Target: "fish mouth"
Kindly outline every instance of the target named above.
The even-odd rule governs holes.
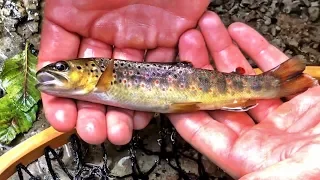
[[[61,75],[57,73],[49,71],[39,71],[36,73],[36,77],[38,81],[37,85],[36,83],[36,87],[37,89],[41,89],[53,87],[62,87],[67,80],[68,82],[68,79]]]

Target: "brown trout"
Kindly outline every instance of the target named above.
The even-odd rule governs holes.
[[[317,84],[317,80],[308,75],[303,73],[305,66],[299,59],[293,57],[276,67],[264,73],[257,75],[245,75],[234,72],[226,73],[213,70],[209,70],[194,68],[192,64],[187,62],[163,63],[134,62],[125,60],[101,58],[82,58],[57,62],[48,65],[44,67],[37,72],[37,78],[39,82],[36,86],[42,92],[51,95],[75,99],[134,110],[163,113],[172,113],[191,112],[201,110],[211,110],[246,111],[254,107],[258,104],[256,100],[278,98],[296,94],[304,91]]]

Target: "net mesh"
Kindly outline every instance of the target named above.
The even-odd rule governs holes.
[[[29,179],[33,180],[48,179],[81,179],[85,180],[94,179],[140,179],[144,180],[151,179],[184,179],[188,180],[195,179],[213,179],[217,180],[230,179],[223,171],[210,162],[200,153],[196,151],[180,137],[168,119],[162,115],[155,116],[155,121],[151,121],[155,128],[150,131],[159,133],[154,133],[156,138],[152,138],[149,131],[134,131],[132,140],[127,145],[121,146],[116,146],[104,143],[99,146],[90,145],[81,140],[76,135],[72,135],[69,140],[68,144],[71,148],[72,159],[71,163],[65,160],[64,153],[67,151],[63,148],[53,149],[46,146],[43,157],[47,169],[47,175],[41,175],[32,173],[29,168],[20,164],[17,167],[17,171],[16,175],[17,179]],[[112,163],[112,157],[121,152],[127,155],[125,159],[128,165],[124,165],[127,169],[121,172],[112,170],[116,163]],[[99,159],[102,160],[95,164],[91,162],[93,155],[97,157],[100,153]],[[191,163],[196,164],[191,171],[190,169]],[[158,147],[150,146],[151,142],[155,143]],[[117,162],[123,161],[123,157]],[[166,166],[171,168],[162,168]],[[124,172],[132,171],[124,174]],[[141,160],[142,157],[146,160]]]

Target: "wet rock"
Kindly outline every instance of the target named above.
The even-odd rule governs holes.
[[[319,17],[320,12],[320,8],[318,7],[309,7],[308,10],[308,12],[310,16],[310,20],[312,21],[316,21]]]
[[[320,4],[319,0],[285,0],[281,1],[277,0],[259,0],[255,1],[249,0],[235,0],[231,2],[225,2],[218,6],[211,7],[210,9],[218,13],[225,25],[228,26],[234,22],[243,22],[251,26],[264,36],[270,42],[289,56],[294,55],[302,55],[306,60],[310,59],[307,64],[312,65],[320,65],[320,57],[317,55],[320,50],[318,45],[320,38],[319,12]],[[311,49],[301,48],[305,46]],[[256,67],[254,63],[249,63],[255,67]],[[316,60],[310,60],[314,58]]]
[[[6,59],[13,56],[18,53],[23,49],[23,44],[24,40],[15,32],[11,32],[10,35],[10,36],[1,37],[0,40],[0,59],[6,60],[4,59]],[[0,60],[0,65],[2,68],[3,63],[4,62]]]
[[[14,0],[7,0],[5,1],[1,0],[0,4],[2,4],[0,12],[1,37],[0,38],[0,65],[7,59],[19,52],[23,50],[23,46],[21,44],[29,40],[37,49],[39,46],[39,40],[40,35],[38,34],[39,30],[39,23],[40,18],[39,16],[40,12],[39,7],[39,0],[23,0],[18,1]]]
[[[18,33],[23,37],[26,39],[30,38],[32,34],[37,33],[38,31],[38,27],[39,23],[32,21],[28,21],[30,22],[27,22],[18,27]]]
[[[247,5],[251,6],[254,2],[254,0],[242,0],[241,3],[242,6],[249,6]]]

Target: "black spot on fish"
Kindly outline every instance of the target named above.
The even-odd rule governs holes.
[[[236,79],[238,78],[235,79],[232,81],[233,85],[236,90],[242,90],[244,88],[243,83],[241,79]]]
[[[93,73],[94,72],[91,68],[90,72]]]
[[[91,66],[95,67],[94,66],[96,65],[92,63]]]
[[[220,77],[219,75],[217,81],[218,85],[217,83],[217,88],[220,93],[225,93],[227,90],[227,85],[226,78],[224,76],[220,75]]]
[[[177,78],[177,75],[175,74],[172,76],[175,78]]]
[[[100,76],[96,75],[95,77],[98,78]]]
[[[115,69],[113,69],[113,73],[115,73]]]
[[[260,81],[254,80],[251,85],[251,89],[255,91],[260,91],[262,89],[262,85]]]
[[[117,81],[115,79],[114,84],[117,84]]]
[[[113,85],[113,82],[111,82],[111,85]]]
[[[77,66],[77,69],[81,70],[82,69],[81,66]]]
[[[102,65],[101,68],[105,69],[104,68],[106,67]]]
[[[114,64],[116,68],[118,65],[118,64]]]
[[[124,63],[121,63],[120,66],[124,66]]]
[[[140,75],[140,72],[138,71],[135,73],[138,75]]]
[[[88,63],[85,63],[86,66],[88,66]]]

